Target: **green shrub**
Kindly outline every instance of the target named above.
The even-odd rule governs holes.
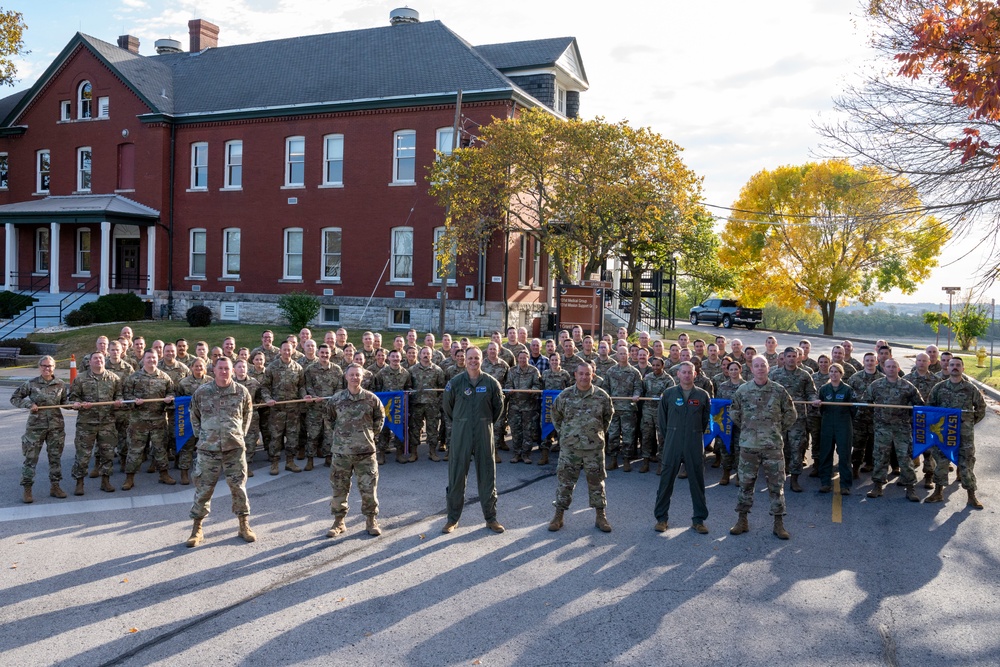
[[[186,315],[187,321],[191,327],[206,327],[210,325],[212,321],[212,311],[208,307],[201,305],[191,307],[187,310]]]
[[[89,311],[77,309],[72,311],[65,316],[64,321],[67,326],[74,327],[86,326],[94,323],[94,314]]]
[[[13,338],[0,341],[0,347],[7,347],[20,348],[20,355],[37,355],[41,353],[35,344],[26,338]]]
[[[294,292],[281,296],[278,302],[278,307],[288,320],[293,329],[300,329],[306,327],[319,313],[321,305],[320,300],[312,294],[304,292]]]
[[[140,297],[133,293],[124,294],[109,294],[99,297],[96,301],[82,305],[80,310],[92,314],[94,323],[102,323],[122,321],[128,322],[145,319],[146,309],[146,304]]]
[[[38,300],[29,296],[9,291],[0,292],[0,319],[9,319],[14,317],[30,306]]]

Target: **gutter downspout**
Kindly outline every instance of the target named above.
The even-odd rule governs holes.
[[[176,124],[170,123],[170,153],[169,166],[170,172],[168,190],[168,265],[167,288],[168,292],[167,307],[167,319],[173,319],[174,301],[173,293],[174,249],[174,213],[175,191],[175,160]]]

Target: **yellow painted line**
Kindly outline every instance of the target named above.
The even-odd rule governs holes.
[[[832,522],[837,523],[842,523],[842,497],[840,493],[840,487],[839,476],[833,480]]]

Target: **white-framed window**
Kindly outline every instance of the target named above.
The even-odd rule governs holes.
[[[88,228],[78,228],[76,236],[76,274],[81,275],[89,275],[91,271],[91,230]]]
[[[41,150],[36,153],[36,192],[41,193],[48,193],[50,185],[50,150]]]
[[[440,159],[440,157],[452,155],[453,147],[454,131],[453,127],[446,127],[440,128],[436,131],[436,159]]]
[[[523,286],[528,284],[527,268],[528,264],[527,260],[528,256],[528,239],[527,235],[522,233],[520,237],[520,252],[519,263],[518,284]]]
[[[393,183],[415,183],[416,132],[412,130],[401,130],[394,133]]]
[[[205,229],[192,229],[190,232],[190,245],[189,276],[193,278],[206,278],[206,251],[207,233]]]
[[[286,138],[285,157],[286,166],[285,173],[285,186],[304,186],[305,148],[305,139],[301,136]]]
[[[302,255],[303,243],[303,230],[300,228],[290,228],[284,230],[284,249],[283,278],[295,280],[303,277]]]
[[[541,241],[536,239],[534,243],[533,270],[533,282],[534,286],[538,287],[542,286],[541,265]]]
[[[77,152],[77,191],[84,191],[89,192],[91,189],[92,163],[92,152],[90,147],[80,147]]]
[[[446,228],[442,226],[434,229],[433,260],[433,282],[440,283],[441,279],[441,265],[438,254],[440,249],[442,237],[445,235]],[[454,258],[454,245],[452,245],[452,259],[447,266],[448,272],[446,278],[449,283],[456,283],[456,268]]]
[[[339,307],[331,306],[327,306],[321,306],[320,315],[320,323],[326,325],[340,325],[340,311]]]
[[[98,98],[98,118],[109,118],[109,108],[110,104],[109,97],[104,96]]]
[[[78,105],[78,119],[90,119],[92,116],[92,87],[89,81],[82,81],[78,87],[78,95],[77,99]]]
[[[46,227],[41,227],[36,230],[35,259],[35,273],[41,274],[45,274],[49,272],[50,246],[50,230]]]
[[[0,153],[0,190],[4,190],[8,188],[9,182],[9,161],[8,154],[4,152],[5,153]]]
[[[556,111],[564,115],[566,114],[566,89],[557,85],[555,88],[555,94],[554,107]]]
[[[222,273],[224,278],[238,278],[240,275],[240,256],[241,232],[239,228],[229,228],[223,230],[223,262]]]
[[[324,168],[323,185],[343,185],[343,160],[344,138],[343,134],[333,134],[324,136]]]
[[[392,308],[389,312],[389,328],[410,328],[411,314],[410,309]]]
[[[242,166],[243,144],[242,140],[233,140],[227,142],[225,146],[225,167],[224,188],[229,189],[242,189]]]
[[[194,190],[203,190],[207,189],[208,183],[208,142],[198,142],[191,144],[191,177],[190,188]]]
[[[322,265],[323,269],[322,280],[339,281],[342,275],[342,228],[329,227],[322,230]]]
[[[391,234],[392,253],[391,272],[390,281],[412,282],[413,278],[412,262],[413,258],[413,229],[408,227],[393,228]]]
[[[71,109],[72,100],[64,100],[60,102],[60,121],[68,121],[72,119],[71,114],[72,114]]]

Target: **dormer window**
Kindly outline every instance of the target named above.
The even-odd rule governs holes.
[[[92,118],[92,87],[89,81],[85,81],[80,84],[78,91],[78,119],[88,119]]]

